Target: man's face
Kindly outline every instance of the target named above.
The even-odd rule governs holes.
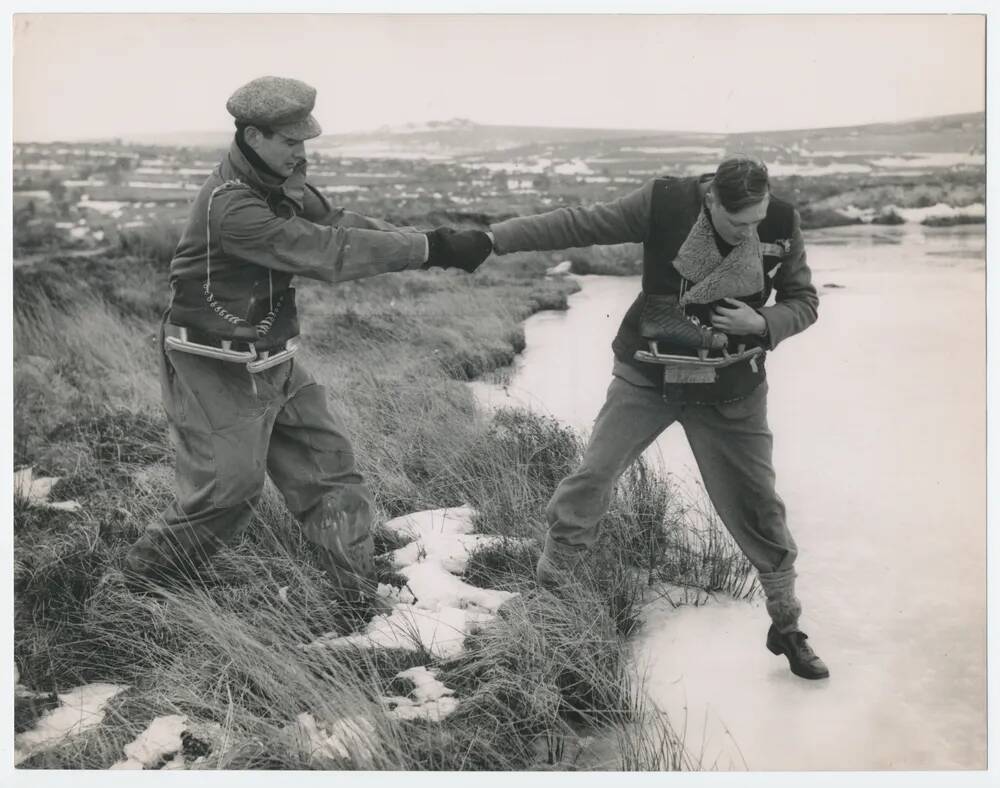
[[[253,127],[248,127],[246,131],[246,140],[256,153],[270,168],[284,177],[290,177],[296,167],[305,161],[305,147],[303,141],[288,138],[275,131],[270,138],[265,137],[259,130]]]
[[[748,238],[755,232],[757,227],[766,216],[769,203],[769,196],[765,196],[763,200],[738,211],[732,213],[726,210],[712,190],[709,190],[706,200],[714,227],[720,236],[729,244],[738,245]]]

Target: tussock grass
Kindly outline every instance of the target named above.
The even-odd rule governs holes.
[[[381,518],[439,506],[472,505],[478,509],[477,531],[504,538],[472,555],[465,578],[474,584],[522,592],[492,627],[470,638],[460,658],[436,663],[427,650],[371,652],[302,648],[323,633],[350,633],[365,622],[338,600],[274,487],[265,487],[248,530],[191,579],[150,594],[123,584],[116,572],[128,547],[172,498],[172,455],[160,406],[155,337],[163,248],[162,238],[150,247],[128,247],[157,259],[94,260],[80,273],[55,260],[44,277],[15,271],[15,459],[62,477],[54,497],[80,500],[82,512],[57,512],[14,502],[15,658],[24,686],[51,693],[98,679],[131,687],[111,703],[105,725],[29,758],[28,767],[104,768],[122,758],[122,750],[157,714],[185,714],[195,727],[220,726],[201,767],[211,768],[517,769],[572,766],[563,744],[581,724],[624,731],[623,768],[663,768],[666,761],[634,737],[646,737],[624,640],[638,623],[642,589],[656,578],[686,572],[691,581],[718,584],[726,572],[709,566],[720,548],[681,538],[668,489],[642,465],[625,477],[616,494],[592,568],[578,595],[560,596],[537,590],[533,579],[546,503],[560,480],[580,461],[579,436],[550,419],[515,409],[484,418],[461,382],[505,364],[524,346],[519,321],[540,308],[563,308],[575,283],[539,278],[548,261],[533,256],[470,278],[446,273],[414,273],[349,283],[335,289],[305,284],[299,297],[308,339],[301,360],[329,393],[331,404],[350,434]],[[394,676],[404,668],[433,666],[460,701],[458,710],[440,724],[395,721],[386,715],[379,696],[407,691]],[[320,726],[342,724],[363,744],[353,759],[313,752],[296,730],[296,718],[311,713]],[[389,533],[376,528],[378,546],[386,551],[402,546]],[[381,580],[398,585],[402,579],[383,561]],[[23,727],[45,707],[41,703],[20,712]]]
[[[132,257],[152,262],[160,270],[167,270],[180,241],[183,225],[162,219],[138,230],[124,230],[119,233],[117,241],[116,257]]]
[[[95,296],[83,295],[71,303],[61,304],[48,292],[36,291],[26,300],[18,302],[14,312],[14,442],[16,463],[33,461],[40,457],[49,443],[45,438],[56,428],[79,418],[108,408],[136,413],[160,414],[160,393],[155,352],[155,328],[146,322],[116,314],[114,308]]]
[[[760,593],[760,588],[751,564],[729,535],[709,502],[702,496],[685,502],[685,497],[675,491],[673,497],[676,507],[673,521],[679,526],[667,529],[664,542],[663,559],[653,576],[680,586],[708,593],[723,593],[738,599],[751,599]]]

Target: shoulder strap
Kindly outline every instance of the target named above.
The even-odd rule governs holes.
[[[328,213],[332,212],[332,206],[328,199],[314,186],[307,182],[305,184],[306,188],[314,194],[319,200],[325,211]]]
[[[231,323],[249,325],[247,320],[231,313],[220,304],[211,291],[211,212],[213,199],[221,193],[238,189],[245,189],[256,195],[256,191],[249,185],[238,179],[232,179],[224,181],[213,189],[209,196],[206,217],[206,278],[203,290],[206,300],[211,308],[221,317]],[[264,321],[269,329],[274,317],[273,286],[272,270],[268,267],[269,295],[269,305],[270,313]],[[256,326],[259,334],[261,326]]]

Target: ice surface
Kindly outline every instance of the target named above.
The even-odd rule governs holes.
[[[705,767],[767,769],[981,769],[986,765],[985,363],[983,353],[985,235],[981,227],[932,229],[909,223],[898,227],[852,226],[822,232],[838,244],[806,243],[815,284],[836,282],[841,289],[825,290],[818,322],[801,335],[785,341],[768,357],[768,408],[778,485],[798,547],[798,593],[805,607],[801,626],[832,671],[829,681],[808,682],[791,675],[786,661],[763,647],[769,619],[762,604],[719,600],[703,606],[674,609],[661,601],[648,605],[635,645],[636,663],[646,673],[648,694],[686,734],[689,751],[705,753]],[[526,348],[509,383],[489,400],[528,406],[587,431],[603,402],[611,371],[610,343],[621,318],[641,287],[637,278],[584,277],[566,312],[535,315],[525,325]],[[645,458],[694,491],[700,491],[698,471],[682,430],[674,425],[648,451]]]

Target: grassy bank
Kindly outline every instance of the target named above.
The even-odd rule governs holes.
[[[665,579],[739,594],[745,568],[710,539],[692,538],[687,515],[662,482],[640,465],[624,478],[605,523],[602,545],[583,588],[570,599],[539,590],[532,581],[545,504],[559,480],[577,464],[582,447],[579,436],[549,419],[514,409],[489,417],[477,412],[465,381],[509,363],[524,344],[521,322],[538,309],[563,309],[574,282],[542,276],[553,260],[547,255],[519,255],[490,262],[478,273],[412,272],[330,287],[300,281],[300,301],[307,342],[301,360],[330,393],[331,405],[345,422],[376,501],[379,519],[428,508],[469,504],[478,511],[477,531],[508,538],[473,555],[464,574],[468,583],[521,593],[488,629],[468,638],[461,656],[440,660],[427,651],[340,651],[301,648],[323,633],[354,631],[360,623],[340,607],[296,525],[269,484],[247,533],[220,554],[198,583],[149,597],[109,580],[128,547],[172,496],[172,454],[159,401],[155,339],[156,321],[166,302],[169,239],[153,237],[113,255],[50,259],[14,272],[15,462],[59,478],[50,499],[79,501],[80,511],[53,511],[14,500],[15,659],[23,686],[45,694],[100,680],[130,687],[110,702],[105,724],[30,757],[24,767],[105,768],[122,758],[122,749],[157,715],[184,714],[211,744],[202,748],[205,768],[505,769],[570,767],[563,744],[581,725],[633,731],[641,712],[627,658],[626,636],[636,627],[641,590],[650,581]],[[431,665],[460,702],[456,712],[439,723],[390,719],[380,697],[406,692],[396,674],[414,665]],[[307,711],[319,724],[348,726],[357,745],[349,756],[315,752],[296,734],[295,719]],[[625,736],[621,767],[654,768],[685,763],[677,741],[666,734],[654,755]],[[19,699],[16,729],[26,730],[51,703],[40,697]],[[382,550],[397,546],[381,531],[376,541]]]

